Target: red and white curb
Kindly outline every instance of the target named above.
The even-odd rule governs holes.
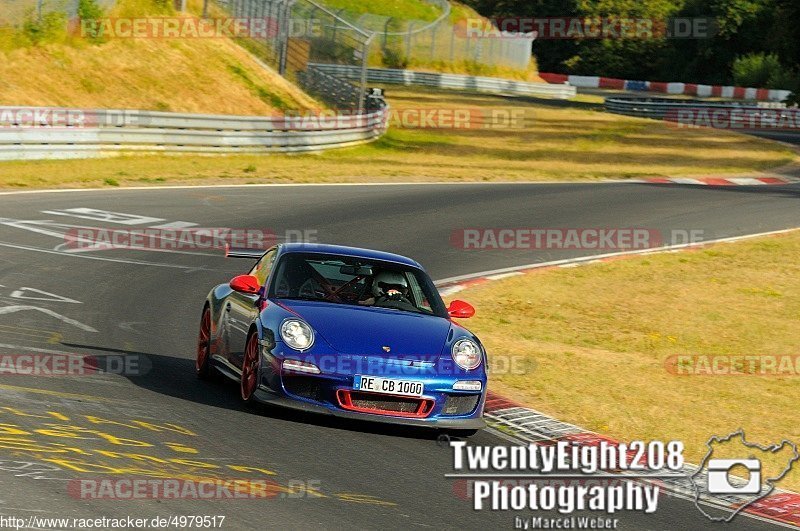
[[[488,424],[502,432],[509,433],[526,442],[542,445],[547,445],[562,441],[577,443],[581,445],[596,446],[603,442],[618,446],[620,441],[556,420],[544,414],[490,392],[487,397],[485,414]],[[776,489],[772,493],[746,507],[742,512],[757,518],[778,522],[787,526],[800,528],[800,494]],[[638,479],[657,484],[664,490],[684,498],[694,499],[696,495],[695,484],[703,491],[707,491],[707,482],[703,474],[696,475],[693,483],[690,477],[698,471],[697,465],[687,464],[683,467],[684,477],[663,479]],[[701,494],[698,499],[706,505],[734,511],[743,504],[749,502],[749,496],[731,495],[713,497]],[[626,472],[620,472],[619,477],[624,478]],[[637,474],[647,474],[647,471],[637,471]]]
[[[800,182],[800,179],[785,177],[733,177],[727,178],[702,177],[698,178],[648,178],[643,180],[643,182],[654,184],[679,184],[690,185],[713,186],[753,186],[776,185],[794,184]]]
[[[541,186],[564,185],[628,184],[669,183],[705,185],[734,185],[741,186],[791,184],[800,183],[800,178],[768,176],[764,177],[744,177],[716,178],[712,177],[684,178],[600,179],[537,181],[430,181],[426,182],[408,181],[386,182],[275,183],[235,184],[213,184],[142,186],[128,186],[112,188],[78,188],[23,190],[10,190],[0,189],[0,196],[100,192],[109,192],[118,193],[144,191],[157,191],[203,189],[239,189],[309,187],[313,188],[332,187],[397,187],[414,186],[418,187],[441,186],[477,186],[522,185]]]
[[[552,444],[558,441],[569,441],[587,445],[597,445],[602,441],[618,445],[619,441],[561,421],[489,391],[485,408],[485,417],[490,426],[503,433],[509,433],[521,440],[536,444]],[[800,228],[788,229],[688,244],[575,258],[496,270],[444,279],[435,282],[442,296],[448,296],[474,286],[519,275],[559,268],[568,268],[635,256],[701,248],[711,244],[731,243],[761,237],[792,233]],[[743,511],[745,515],[778,523],[785,526],[800,529],[800,494],[776,489],[773,493],[747,506]],[[677,496],[694,500],[696,495],[695,484],[689,479],[699,467],[687,463],[684,467],[685,477],[642,481],[655,481],[665,490]],[[700,494],[699,499],[703,504],[733,511],[747,501],[746,497],[732,495],[712,497]],[[702,488],[705,482],[701,473],[694,481]],[[619,477],[625,477],[624,471]]]
[[[676,82],[661,82],[634,80],[628,80],[596,76],[587,76],[546,73],[537,74],[549,84],[561,84],[566,83],[579,88],[600,88],[644,92],[654,92],[673,95],[691,95],[701,97],[717,97],[734,99],[782,102],[792,93],[788,90],[763,89],[748,87],[742,87],[710,85]]]

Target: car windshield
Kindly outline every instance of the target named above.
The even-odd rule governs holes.
[[[309,253],[288,253],[281,258],[269,289],[269,298],[280,299],[309,300],[389,309],[447,317],[447,312],[439,294],[429,277],[419,269],[394,263],[343,256]]]

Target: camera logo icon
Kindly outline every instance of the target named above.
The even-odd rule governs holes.
[[[761,489],[761,462],[757,459],[710,459],[708,462],[708,474],[707,478],[708,484],[708,492],[711,494],[758,494]],[[738,481],[734,484],[731,480],[730,470],[737,465],[741,465],[749,471],[749,479],[746,484]]]
[[[712,435],[706,443],[707,453],[696,470],[690,477],[694,492],[694,500],[696,508],[710,520],[716,522],[729,522],[746,509],[774,492],[776,485],[792,470],[795,463],[800,462],[800,451],[795,443],[785,439],[776,444],[763,445],[747,441],[743,428],[724,436]],[[724,455],[745,455],[749,458],[732,459],[712,458],[718,447],[724,448]],[[701,502],[710,502],[713,506],[728,508],[727,514],[720,515],[717,511],[707,512]],[[759,457],[763,455],[774,456],[776,462],[771,464],[763,463]],[[784,463],[782,467],[778,468],[780,461]]]

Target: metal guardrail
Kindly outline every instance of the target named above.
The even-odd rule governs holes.
[[[504,95],[531,96],[544,96],[562,99],[568,99],[576,96],[576,88],[567,84],[561,85],[520,81],[498,78],[454,74],[434,73],[405,70],[391,69],[369,68],[367,72],[367,78],[370,83],[382,83],[424,86],[448,89],[469,90]],[[362,74],[359,69],[342,65],[314,64],[313,67],[331,74],[351,79],[355,79]]]
[[[365,115],[336,116],[258,117],[190,114],[123,110],[82,111],[45,108],[30,108],[0,107],[0,160],[19,160],[99,157],[124,152],[167,152],[228,154],[233,153],[304,152],[346,147],[373,141],[385,133],[388,123],[388,106]],[[53,111],[62,113],[57,125],[52,121]]]
[[[677,116],[678,111],[682,110],[695,112],[702,109],[709,110],[733,110],[740,111],[744,115],[761,113],[770,109],[786,109],[785,104],[780,103],[768,102],[753,104],[734,102],[710,102],[706,100],[681,100],[662,98],[641,98],[607,97],[605,101],[605,108],[608,112],[630,116],[643,117],[663,120],[669,117]]]

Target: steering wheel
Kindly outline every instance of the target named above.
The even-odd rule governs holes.
[[[387,302],[392,303],[401,303],[411,305],[413,306],[413,304],[406,296],[400,295],[397,297],[393,298],[386,295],[382,295],[376,299],[376,305]]]
[[[302,284],[298,290],[298,296],[305,298],[319,298],[323,299],[327,298],[327,294],[320,285],[314,278],[309,278]]]

